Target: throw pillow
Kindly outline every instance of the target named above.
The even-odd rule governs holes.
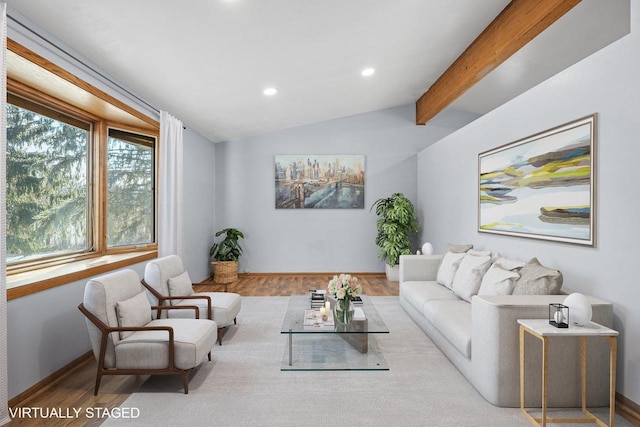
[[[521,276],[516,272],[502,268],[497,261],[492,264],[483,277],[481,283],[478,293],[478,295],[511,295],[515,286],[515,281]]]
[[[467,253],[462,260],[456,273],[453,283],[453,292],[459,297],[471,303],[471,297],[477,294],[480,287],[482,278],[485,273],[491,264],[491,255],[479,256]]]
[[[138,327],[146,325],[151,319],[151,306],[144,290],[133,297],[123,301],[116,302],[116,308],[118,323],[120,327],[128,327],[126,326]],[[119,333],[120,339],[124,339],[133,334],[135,331],[122,331]]]
[[[170,296],[189,296],[194,294],[191,279],[186,271],[179,275],[168,280],[168,287]],[[171,305],[177,305],[183,300],[170,300]]]
[[[488,250],[482,251],[471,249],[470,248],[467,252],[467,254],[469,254],[477,256],[491,256],[491,251],[486,251]]]
[[[452,289],[453,280],[460,264],[465,255],[464,253],[447,252],[444,256],[438,270],[437,277],[437,282],[442,285]]]
[[[473,244],[450,244],[450,243],[445,246],[445,252],[464,253],[473,248]]]
[[[496,264],[502,268],[506,270],[516,270],[522,268],[526,263],[522,261],[514,260],[506,258],[499,256],[495,261]]]
[[[558,294],[562,286],[563,280],[562,273],[558,270],[552,269],[541,265],[537,258],[533,258],[520,270],[520,277],[516,282],[513,292],[514,295],[551,295]]]

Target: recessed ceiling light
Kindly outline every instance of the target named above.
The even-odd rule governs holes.
[[[366,68],[362,70],[361,75],[367,77],[372,75],[375,73],[375,69],[373,68]]]
[[[277,89],[273,87],[268,87],[270,88],[267,88],[263,91],[264,95],[271,96],[276,94],[277,93]]]

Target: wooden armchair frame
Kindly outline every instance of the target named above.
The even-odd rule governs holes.
[[[212,308],[211,297],[204,295],[173,296],[163,295],[150,285],[142,278],[141,283],[158,301],[158,306],[152,308],[157,310],[157,317],[160,318],[162,310],[172,307],[176,307],[181,308],[190,307],[192,306],[168,306],[164,305],[164,301],[189,299],[194,300],[198,299],[200,300],[205,299],[207,302],[207,317],[209,320],[213,320],[213,312]],[[220,346],[222,344],[222,332],[223,328],[218,327],[217,332],[217,340]],[[234,324],[236,324],[236,319],[234,319]]]
[[[96,381],[94,391],[94,395],[98,394],[102,375],[181,375],[183,381],[184,393],[188,395],[188,374],[190,369],[184,370],[175,367],[174,360],[174,332],[172,327],[168,326],[119,327],[110,327],[103,322],[91,312],[81,303],[78,308],[101,332],[101,344],[97,367]],[[169,348],[168,355],[168,367],[163,369],[130,369],[104,368],[104,361],[110,332],[121,332],[122,331],[167,331]],[[199,319],[199,308],[196,306],[166,306],[161,309],[194,309],[196,318]],[[211,351],[208,352],[208,360],[211,361]],[[152,309],[157,309],[161,307],[153,306]]]

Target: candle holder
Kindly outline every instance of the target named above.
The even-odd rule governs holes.
[[[569,307],[565,305],[558,303],[550,303],[549,306],[549,324],[555,327],[560,328],[568,328],[569,324]]]

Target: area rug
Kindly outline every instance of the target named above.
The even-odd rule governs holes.
[[[400,307],[397,297],[370,297],[391,332],[376,337],[389,367],[389,371],[353,371],[281,372],[280,368],[287,338],[279,333],[288,301],[288,297],[244,297],[237,326],[231,326],[223,338],[223,345],[213,347],[213,362],[205,362],[190,375],[189,394],[184,395],[180,377],[155,376],[150,378],[120,406],[136,418],[110,418],[102,425],[109,426],[132,425],[143,426],[335,426],[530,426],[517,408],[498,408],[485,401]],[[618,425],[625,425],[624,420],[616,419]]]

